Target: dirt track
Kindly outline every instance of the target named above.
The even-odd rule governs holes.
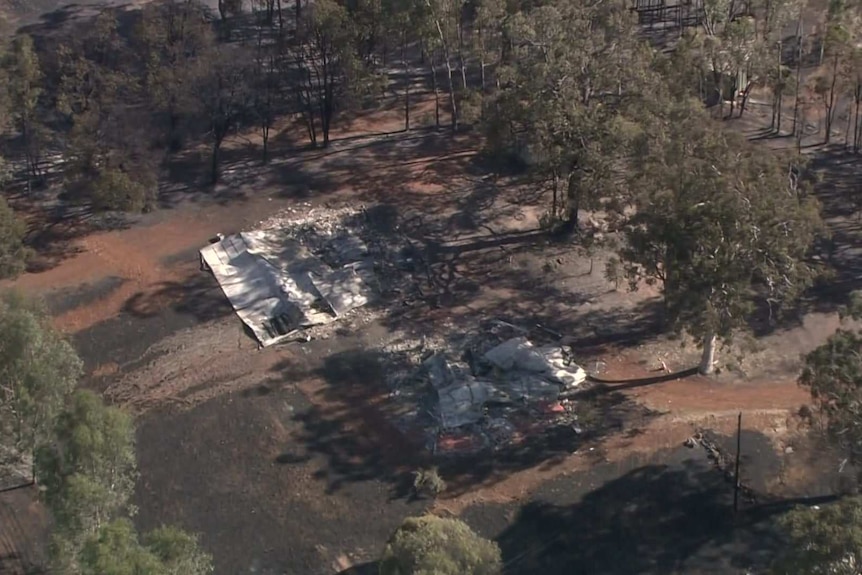
[[[301,168],[311,175],[328,174],[328,192],[305,200],[317,206],[344,201],[394,206],[402,218],[421,211],[428,236],[469,246],[445,262],[453,291],[434,309],[418,306],[321,341],[258,351],[229,309],[211,276],[199,271],[196,250],[215,233],[246,229],[281,207],[296,206],[294,184],[273,183],[265,174],[224,192],[235,199],[222,206],[218,198],[154,214],[130,229],[92,234],[77,241],[81,251],[45,272],[25,275],[12,286],[44,297],[56,314],[56,325],[72,337],[87,364],[88,384],[139,415],[139,522],[143,528],[171,521],[203,534],[204,545],[216,555],[217,573],[330,573],[351,563],[374,559],[384,539],[405,514],[420,512],[424,502],[404,502],[403,481],[415,454],[387,437],[393,433],[378,411],[386,402],[378,372],[367,364],[333,369],[326,358],[375,348],[399,328],[442,333],[467,329],[481,319],[502,314],[555,325],[593,340],[617,320],[632,332],[648,295],[613,291],[574,246],[532,245],[484,248],[486,225],[498,233],[535,227],[540,208],[522,189],[496,186],[463,176],[472,159],[471,142],[419,133],[411,141],[395,136],[335,145],[333,151],[271,167],[280,174]],[[438,511],[469,515],[482,505],[518,505],[552,481],[599,481],[615,464],[620,474],[654,452],[677,447],[699,427],[731,432],[741,409],[747,431],[764,433],[779,447],[794,439],[797,429],[791,414],[809,398],[794,383],[792,374],[773,376],[835,328],[834,314],[825,311],[818,319],[772,335],[771,352],[758,354],[746,378],[727,370],[719,379],[696,378],[624,390],[624,397],[658,414],[642,426],[630,426],[579,451],[509,473],[437,502]],[[659,357],[679,368],[688,367],[692,351],[653,337],[646,328],[635,341],[590,354],[590,362],[603,363],[603,378],[627,380],[653,375]]]

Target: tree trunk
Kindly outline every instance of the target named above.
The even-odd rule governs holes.
[[[862,84],[856,84],[856,109],[854,113],[854,120],[855,128],[853,134],[853,152],[859,152],[859,144],[860,130],[862,130],[862,126],[859,125],[859,104],[862,103]]]
[[[783,79],[781,67],[782,59],[782,43],[780,39],[777,44],[778,48],[777,53],[777,64],[775,82],[772,91],[773,98],[772,103],[772,116],[770,128],[780,133],[780,123],[777,123],[779,95],[783,85],[782,81]],[[764,28],[764,35],[766,35],[767,28]],[[768,9],[768,1],[767,3],[767,11]]]
[[[796,74],[796,80],[794,106],[793,117],[793,134],[797,135],[799,127],[798,123],[799,99],[801,76],[802,46],[802,25],[801,14],[797,24],[797,51]]]
[[[270,133],[270,127],[266,121],[262,126],[262,141],[263,145],[262,154],[262,163],[267,165],[268,161],[268,144]]]
[[[464,41],[463,8],[460,13],[457,21],[458,43],[458,57],[462,83],[462,87],[465,92],[467,91],[467,75],[464,54],[465,49],[464,46]]]
[[[484,30],[480,27],[477,32],[479,37],[479,48],[480,70],[480,84],[482,93],[485,93],[486,89],[486,67],[485,54],[486,52],[484,34]]]
[[[404,69],[405,83],[405,100],[404,107],[405,131],[410,131],[410,86],[412,79],[409,66],[406,60],[406,33],[402,34],[401,55],[401,62]]]
[[[777,122],[777,126],[776,131],[778,135],[781,135],[782,126],[783,96],[783,91],[778,93],[778,101]]]
[[[435,110],[435,125],[438,130],[440,127],[440,112],[439,89],[438,82],[437,82],[436,55],[432,52],[429,57],[431,73],[432,89],[434,94]]]
[[[579,213],[581,198],[581,191],[579,185],[578,169],[576,166],[570,173],[568,177],[567,187],[566,206],[567,214],[566,216],[565,229],[568,233],[572,233],[578,230],[579,226]]]
[[[327,148],[330,142],[330,131],[331,123],[334,111],[334,84],[335,80],[328,61],[324,56],[323,61],[322,75],[323,77],[323,96],[321,104],[321,128],[323,136],[323,147]]]
[[[282,0],[277,0],[277,8],[278,22],[279,32],[283,32],[284,27],[284,23],[282,7]],[[299,2],[299,0],[296,1]]]
[[[742,96],[739,109],[739,117],[741,118],[743,115],[747,105],[753,85],[753,84],[750,80],[742,92]]]
[[[223,137],[216,135],[213,146],[211,158],[211,183],[214,185],[218,183],[219,177],[220,148]]]
[[[717,71],[717,68],[714,62],[713,67],[713,81],[715,84],[715,88],[717,95],[719,110],[719,117],[723,119],[723,103],[724,99],[723,86],[723,76],[721,72]]]
[[[458,126],[458,114],[456,96],[455,91],[450,57],[447,50],[444,49],[445,63],[446,65],[449,91],[449,96],[451,111],[451,129],[453,133],[457,132]]]
[[[297,29],[298,29],[301,18],[302,6],[302,0],[296,0],[295,5],[295,13],[296,23]]]
[[[558,206],[559,184],[559,175],[556,169],[554,169],[552,177],[552,209],[551,211],[552,221],[556,221],[558,214]]]
[[[699,373],[706,375],[714,374],[715,362],[715,357],[717,338],[713,332],[704,336],[702,344],[703,344],[702,356],[699,367]]]
[[[832,78],[826,105],[826,109],[825,128],[826,132],[824,140],[824,144],[829,144],[831,140],[831,134],[834,118],[835,98],[836,86],[838,75],[838,69],[839,57],[836,52],[833,61]]]

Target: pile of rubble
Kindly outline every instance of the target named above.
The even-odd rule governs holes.
[[[465,338],[460,356],[447,351],[425,351],[420,364],[410,378],[400,373],[394,384],[393,395],[402,401],[414,403],[415,407],[404,414],[398,426],[404,431],[420,428],[424,431],[427,448],[439,455],[471,453],[487,449],[497,449],[519,442],[529,435],[555,425],[567,425],[580,432],[573,402],[564,397],[586,380],[587,373],[575,363],[570,348],[559,343],[537,344],[524,334],[500,340],[498,330],[480,338]]]

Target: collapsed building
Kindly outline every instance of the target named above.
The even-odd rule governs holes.
[[[274,218],[256,230],[225,236],[200,250],[201,259],[211,271],[237,314],[264,347],[283,341],[299,331],[314,326],[331,323],[353,310],[370,302],[376,293],[374,263],[368,248],[357,232],[345,226],[335,227],[309,219],[297,220]]]
[[[433,452],[441,455],[474,452],[488,448],[498,449],[546,426],[561,424],[577,426],[577,418],[573,402],[564,398],[587,379],[587,373],[575,363],[570,350],[560,344],[536,345],[524,335],[507,339],[481,351],[470,349],[458,359],[453,359],[444,352],[433,353],[423,361],[415,376],[412,390],[401,389],[399,395],[410,396],[420,407],[410,413],[411,422],[401,425],[424,427],[427,447]]]

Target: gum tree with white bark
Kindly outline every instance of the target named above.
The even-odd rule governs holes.
[[[757,302],[764,301],[775,311],[797,299],[817,275],[805,259],[822,226],[817,201],[807,193],[798,172],[802,169],[799,159],[765,154],[740,137],[709,121],[696,102],[678,102],[651,126],[649,138],[641,150],[631,187],[638,192],[634,199],[634,214],[626,221],[619,257],[607,268],[611,277],[627,279],[634,290],[642,283],[660,286],[664,300],[666,321],[673,330],[690,334],[702,343],[701,373],[708,374],[714,371],[717,344],[730,341],[734,334],[747,327],[747,321]]]

